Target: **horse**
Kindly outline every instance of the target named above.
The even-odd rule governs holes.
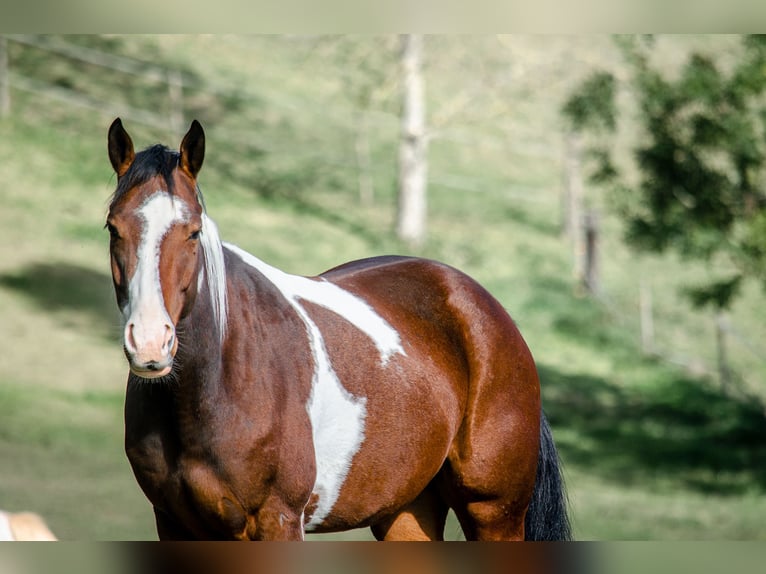
[[[449,508],[453,510],[467,540],[542,540],[571,538],[559,458],[542,408],[538,375],[532,355],[513,320],[500,303],[468,275],[442,263],[408,256],[381,256],[349,262],[313,277],[288,274],[221,238],[206,209],[198,178],[205,154],[205,133],[194,119],[176,151],[158,143],[137,152],[119,117],[108,129],[108,155],[118,181],[106,217],[113,283],[124,326],[122,341],[129,368],[125,402],[125,451],[138,484],[152,506],[160,540],[303,540],[306,533],[324,533],[369,527],[377,540],[442,540]]]

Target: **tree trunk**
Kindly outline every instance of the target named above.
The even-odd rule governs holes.
[[[402,36],[403,99],[399,159],[399,178],[397,228],[397,237],[413,247],[421,246],[425,238],[426,228],[427,156],[427,136],[425,132],[425,109],[424,86],[422,74],[422,35],[409,34]]]

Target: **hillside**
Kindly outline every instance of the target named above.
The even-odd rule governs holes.
[[[139,147],[159,141],[177,148],[180,139],[167,72],[182,77],[183,131],[193,117],[202,121],[209,141],[201,181],[209,212],[224,237],[289,272],[311,275],[355,257],[409,251],[391,236],[395,206],[397,116],[394,41],[353,38],[132,36],[74,37],[10,40],[11,113],[0,121],[0,401],[0,458],[13,461],[0,475],[0,508],[34,509],[50,520],[53,530],[66,539],[154,539],[151,511],[138,489],[122,452],[122,402],[126,372],[109,272],[104,214],[115,183],[106,155],[106,127],[119,114]],[[595,65],[619,70],[620,60],[608,36],[476,37],[428,37],[426,75],[430,115],[437,130],[430,144],[429,240],[420,254],[457,266],[480,280],[512,313],[536,358],[543,383],[543,397],[565,465],[578,539],[649,539],[766,538],[766,449],[762,440],[766,394],[764,294],[752,287],[730,315],[740,338],[730,342],[731,361],[737,377],[735,388],[723,394],[716,380],[713,320],[690,310],[679,288],[706,271],[669,258],[638,257],[621,245],[619,221],[611,217],[598,190],[588,190],[588,201],[603,213],[602,301],[581,296],[572,275],[571,249],[559,232],[563,134],[558,111],[569,90]],[[375,199],[366,205],[358,199],[356,148],[360,94],[371,80],[379,88],[366,115]],[[638,284],[643,277],[653,286],[656,345],[682,366],[641,355],[638,328]],[[661,39],[670,68],[694,45],[736,53],[734,38],[686,37]],[[375,76],[377,67],[394,71]]]

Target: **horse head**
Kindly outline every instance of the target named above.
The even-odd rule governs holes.
[[[124,321],[124,348],[132,373],[148,380],[165,376],[171,372],[178,345],[176,326],[191,310],[201,283],[200,271],[204,263],[204,245],[200,247],[202,234],[211,234],[215,242],[219,243],[214,226],[206,217],[197,179],[205,154],[205,136],[201,125],[195,120],[183,139],[177,153],[157,144],[136,154],[131,139],[118,117],[110,127],[108,134],[108,155],[117,176],[117,188],[109,207],[106,226],[110,234],[111,271],[117,299]]]

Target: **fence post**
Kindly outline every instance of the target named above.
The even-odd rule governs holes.
[[[572,257],[572,266],[573,277],[577,280],[582,280],[584,273],[584,260],[585,248],[582,230],[583,219],[582,210],[582,201],[584,190],[580,166],[581,144],[579,133],[569,132],[565,135],[564,150],[564,164],[561,203],[561,233],[563,238],[570,242]]]
[[[600,295],[599,258],[599,223],[597,211],[589,210],[584,217],[585,249],[585,258],[582,282],[589,294],[596,295]]]
[[[728,360],[728,354],[726,344],[726,333],[728,329],[728,323],[726,313],[722,310],[717,310],[715,317],[715,326],[719,377],[721,388],[725,395],[728,392],[731,380],[731,373]]]
[[[370,154],[368,116],[367,110],[363,109],[358,112],[358,116],[356,130],[355,149],[357,164],[357,175],[359,198],[361,204],[367,206],[372,206],[374,199],[374,185],[371,170],[371,159]]]
[[[575,240],[579,230],[581,199],[583,195],[583,185],[580,166],[581,144],[579,134],[568,131],[565,135],[564,148],[564,163],[561,204],[561,231],[563,236],[570,240]]]
[[[4,35],[0,35],[0,118],[8,117],[10,111],[10,86],[7,39]]]
[[[183,92],[183,77],[179,70],[173,69],[168,71],[168,75],[167,79],[168,87],[170,127],[173,132],[177,134],[182,134],[184,129]]]
[[[640,320],[641,344],[644,355],[653,356],[656,352],[654,338],[653,311],[653,306],[651,284],[643,277],[640,282],[639,302],[640,310]]]

